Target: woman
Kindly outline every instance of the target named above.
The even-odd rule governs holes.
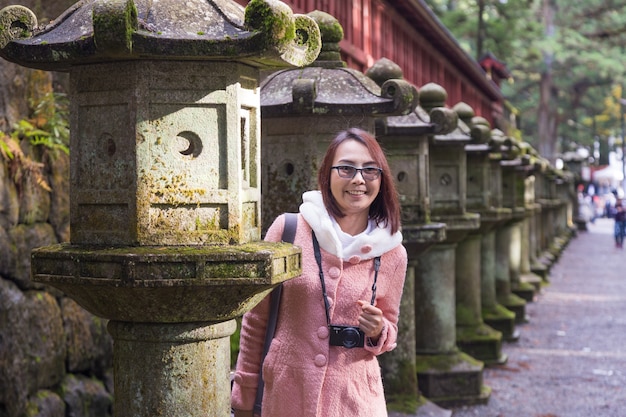
[[[309,191],[303,195],[294,244],[302,248],[302,275],[284,283],[275,336],[263,364],[264,391],[262,415],[266,417],[315,417],[386,416],[387,412],[377,355],[391,350],[396,346],[398,313],[406,271],[407,259],[400,231],[400,206],[388,164],[381,148],[373,136],[362,130],[354,128],[338,134],[330,144],[318,173],[319,191]],[[233,387],[232,404],[236,417],[252,416],[269,307],[269,296],[243,317],[240,347]],[[278,242],[282,234],[285,215],[280,215],[268,230],[265,240]],[[321,271],[315,257],[315,238],[319,245],[321,257]],[[344,330],[341,326],[354,326]]]

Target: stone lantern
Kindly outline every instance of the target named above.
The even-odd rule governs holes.
[[[566,153],[561,157],[565,165],[564,169],[568,171],[572,175],[571,179],[574,184],[574,195],[571,197],[572,201],[572,220],[578,230],[583,231],[587,230],[587,220],[584,216],[581,209],[578,193],[578,187],[584,187],[583,182],[583,177],[582,173],[585,166],[585,158],[584,158],[576,152],[571,151]]]
[[[534,295],[540,291],[543,277],[534,272],[531,267],[532,248],[536,246],[536,235],[530,232],[536,230],[536,223],[543,213],[543,206],[538,203],[535,197],[537,173],[540,164],[535,163],[539,159],[536,150],[526,143],[518,141],[517,145],[520,149],[524,161],[530,161],[517,168],[519,185],[522,189],[525,214],[522,220],[512,223],[511,249],[509,261],[510,265],[511,291],[528,302],[534,301]]]
[[[343,28],[333,16],[318,10],[307,14],[319,24],[322,37],[322,49],[318,58],[309,66],[299,69],[286,69],[268,75],[261,86],[262,117],[264,121],[262,128],[262,160],[264,164],[262,183],[263,228],[269,227],[276,216],[284,212],[297,212],[302,194],[309,190],[317,189],[317,170],[329,143],[338,132],[351,127],[357,127],[375,134],[375,118],[410,113],[417,104],[418,94],[416,87],[401,79],[390,79],[379,86],[373,80],[357,70],[346,68],[346,64],[341,60],[339,43],[343,38]]]
[[[496,139],[492,140],[489,124],[484,118],[475,116],[472,108],[464,103],[459,103],[454,107],[465,124],[474,127],[473,141],[465,146],[467,162],[467,209],[480,214],[480,227],[470,232],[466,238],[459,242],[456,254],[457,271],[456,276],[457,344],[461,350],[488,364],[504,363],[508,357],[501,352],[503,333],[492,327],[483,320],[484,311],[503,312],[495,305],[495,283],[492,279],[494,248],[491,243],[495,235],[494,228],[510,219],[511,210],[497,205],[500,201],[501,188],[497,182],[500,172],[494,172],[491,162],[501,152],[500,144]],[[513,312],[508,312],[510,316],[514,317]],[[483,299],[487,302],[483,308]]]
[[[570,195],[567,177],[544,159],[536,158],[538,168],[536,178],[535,190],[537,197],[537,202],[541,207],[541,215],[537,222],[538,241],[537,262],[542,268],[542,276],[546,282],[549,281],[549,272],[552,266],[558,259],[566,243],[571,232],[571,214],[567,214],[570,209],[569,201],[575,197]]]
[[[246,9],[229,0],[159,0],[88,0],[77,3],[46,27],[38,28],[34,14],[22,6],[11,6],[0,11],[0,56],[27,67],[70,72],[71,152],[70,179],[71,243],[36,249],[32,255],[32,279],[59,288],[92,313],[109,320],[108,327],[114,341],[115,416],[227,416],[230,410],[230,336],[237,327],[234,320],[263,298],[276,284],[300,274],[300,250],[291,245],[260,242],[260,103],[258,81],[260,70],[272,66],[308,65],[319,54],[320,32],[310,17],[295,15],[279,1],[252,0]]]
[[[559,237],[568,240],[574,234],[576,229],[574,220],[576,211],[576,204],[577,198],[575,186],[575,174],[566,169],[556,171],[557,178],[556,181],[556,187],[557,197],[561,202],[561,207],[559,215],[558,224],[559,225],[558,232]]]
[[[496,234],[496,289],[498,302],[516,315],[516,323],[522,323],[527,321],[526,310],[526,301],[533,297],[522,298],[513,290],[519,290],[519,270],[521,259],[521,247],[522,241],[521,224],[527,215],[526,198],[526,180],[529,174],[533,169],[530,156],[523,150],[525,145],[511,139],[515,157],[501,161],[502,173],[503,206],[512,210],[512,219],[498,228]]]
[[[534,296],[540,291],[545,276],[545,282],[547,282],[547,267],[541,266],[540,269],[546,272],[538,275],[532,264],[537,264],[533,255],[537,247],[537,232],[542,232],[537,227],[543,211],[542,205],[537,202],[535,196],[537,173],[540,164],[535,163],[538,153],[531,147],[527,145],[523,151],[530,159],[531,163],[523,169],[526,173],[522,180],[524,189],[524,203],[526,214],[523,220],[516,225],[519,229],[520,242],[519,261],[519,268],[515,265],[511,264],[511,274],[512,292],[529,302],[534,300]]]
[[[550,250],[550,238],[552,231],[546,229],[546,225],[550,230],[553,226],[552,219],[553,208],[559,204],[553,197],[554,193],[552,190],[553,185],[549,179],[550,164],[546,159],[539,157],[535,157],[532,162],[534,167],[534,184],[533,191],[535,195],[535,201],[538,208],[534,221],[535,238],[532,243],[531,258],[533,261],[532,270],[542,277],[545,282],[549,282],[549,273],[551,266],[555,261],[555,257]]]
[[[430,135],[429,140],[430,220],[446,224],[446,240],[434,245],[420,256],[415,266],[416,274],[415,304],[416,320],[416,338],[417,372],[419,388],[425,397],[440,405],[455,405],[488,401],[490,389],[483,385],[482,374],[484,363],[459,350],[456,341],[456,256],[457,246],[470,232],[479,228],[480,222],[479,214],[466,211],[467,170],[465,146],[472,140],[470,128],[459,120],[457,128],[448,133]],[[420,105],[427,112],[438,107],[444,107],[448,93],[438,84],[430,83],[420,88]]]
[[[402,230],[409,261],[400,311],[398,347],[381,357],[386,394],[390,409],[403,407],[407,408],[432,409],[434,405],[426,401],[419,392],[416,371],[416,359],[415,350],[417,332],[428,332],[427,328],[416,326],[415,307],[415,284],[416,280],[415,267],[420,255],[429,249],[432,245],[445,241],[445,224],[430,221],[429,144],[429,138],[436,133],[445,134],[455,129],[457,124],[457,114],[449,108],[435,107],[428,114],[423,108],[418,106],[410,114],[399,116],[390,116],[377,121],[377,137],[386,152],[400,196],[402,207]],[[381,84],[392,78],[402,78],[401,68],[387,59],[383,58],[375,63],[366,74]]]
[[[515,165],[512,174],[507,179],[515,182],[514,187],[516,193],[515,197],[516,204],[520,205],[519,215],[514,217],[504,225],[510,235],[508,244],[509,250],[508,260],[509,268],[508,275],[512,292],[526,301],[533,301],[535,294],[540,290],[541,278],[530,271],[529,264],[529,227],[530,219],[534,217],[537,207],[534,200],[534,184],[532,147],[524,142],[516,141],[515,145],[518,149],[518,155],[523,163]]]
[[[492,129],[491,134],[488,157],[488,169],[486,174],[489,178],[489,201],[492,208],[487,209],[487,213],[496,211],[492,217],[492,227],[483,234],[481,245],[481,293],[482,315],[484,322],[501,333],[504,340],[509,341],[516,341],[519,337],[519,332],[515,327],[515,313],[509,310],[498,302],[496,287],[496,236],[497,230],[511,219],[513,210],[502,206],[502,170],[501,161],[515,158],[515,153],[511,141],[498,129]],[[485,214],[485,221],[488,222],[489,214]],[[483,216],[481,212],[481,228]],[[468,152],[468,158],[470,158],[471,152]],[[474,202],[479,204],[480,199]]]

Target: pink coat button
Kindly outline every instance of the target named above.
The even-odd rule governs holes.
[[[329,270],[329,276],[332,278],[337,279],[341,275],[341,271],[339,268],[335,267],[331,267]]]
[[[324,326],[320,327],[319,327],[317,331],[318,338],[323,339],[324,339],[328,338],[329,334],[329,330],[328,327]]]
[[[365,245],[361,248],[361,252],[364,254],[366,254],[372,251],[373,247],[370,245]]]
[[[354,265],[358,264],[361,260],[361,257],[357,255],[354,255],[349,258],[349,262]]]
[[[325,356],[321,354],[317,354],[314,360],[314,364],[319,367],[325,366],[327,362],[327,360]]]

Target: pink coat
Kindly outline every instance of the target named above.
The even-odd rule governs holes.
[[[385,325],[376,346],[368,345],[368,339],[365,347],[349,349],[329,345],[329,336],[318,269],[311,241],[311,228],[299,214],[297,232],[294,244],[302,248],[302,275],[284,284],[276,332],[263,366],[265,385],[262,414],[266,417],[376,417],[387,416],[386,405],[377,355],[393,349],[396,345],[399,308],[406,271],[407,257],[405,248],[400,245],[382,255],[377,287],[376,306],[383,311]],[[358,326],[359,307],[356,300],[370,301],[373,281],[373,259],[346,262],[322,249],[322,263],[328,295],[331,305],[331,324]],[[269,308],[269,296],[243,317],[240,347],[232,395],[232,407],[249,411],[253,406],[259,372],[259,366]],[[280,241],[285,218],[281,215],[268,230],[266,241]]]

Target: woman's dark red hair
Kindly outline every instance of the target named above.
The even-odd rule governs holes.
[[[369,210],[369,217],[374,220],[377,224],[391,227],[392,234],[400,229],[400,206],[397,192],[385,154],[373,135],[363,130],[356,128],[351,128],[339,133],[331,142],[322,161],[318,174],[318,185],[321,191],[324,203],[329,213],[336,218],[340,218],[344,216],[331,192],[330,185],[331,169],[338,146],[347,140],[354,140],[366,146],[373,159],[382,170],[380,190]]]

